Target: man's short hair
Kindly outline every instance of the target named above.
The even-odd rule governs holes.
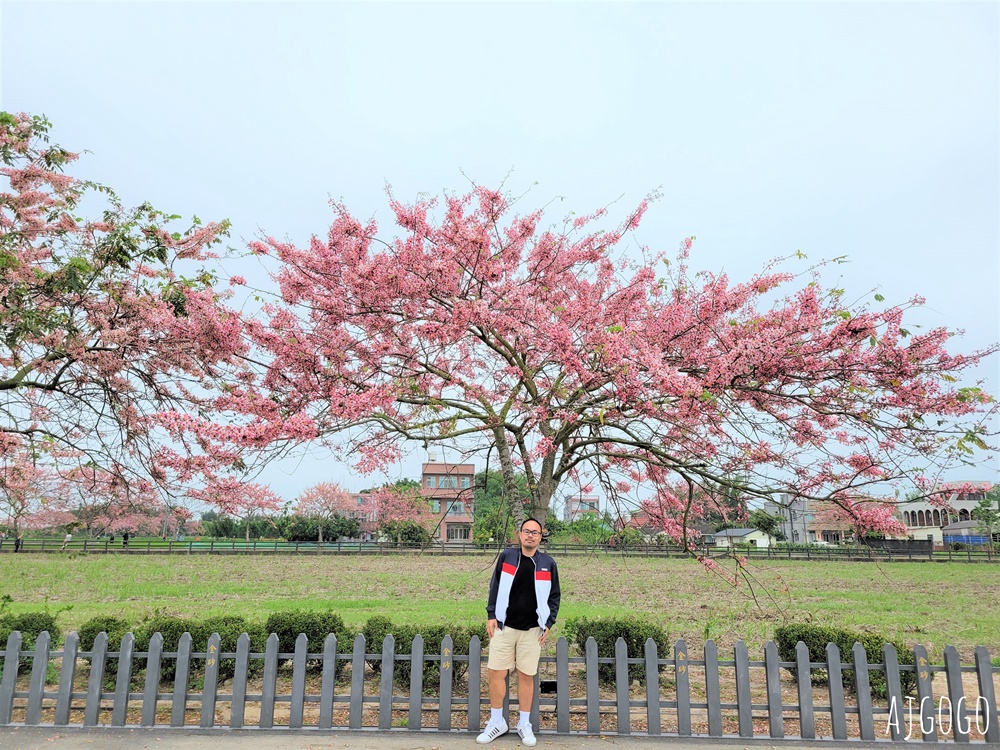
[[[524,525],[529,522],[533,522],[539,525],[539,529],[542,530],[544,529],[543,525],[536,519],[532,517],[528,517],[522,522],[519,528],[519,531],[523,531]]]

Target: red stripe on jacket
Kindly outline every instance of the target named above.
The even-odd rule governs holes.
[[[551,572],[546,570],[540,570],[535,573],[536,580],[540,580],[551,581]]]
[[[514,575],[516,571],[516,567],[510,563],[504,562],[502,566],[502,572],[507,574]]]

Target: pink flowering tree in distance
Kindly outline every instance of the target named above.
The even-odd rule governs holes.
[[[357,509],[357,505],[352,495],[342,488],[339,484],[330,482],[322,482],[303,491],[298,497],[295,512],[298,515],[315,518],[325,522],[338,516],[347,518],[351,512]],[[318,526],[318,543],[323,544],[323,526],[321,522]]]
[[[602,212],[547,225],[540,210],[517,214],[505,193],[478,187],[468,194],[405,204],[389,197],[399,234],[383,238],[375,220],[358,219],[339,203],[329,232],[302,247],[271,237],[252,243],[251,250],[281,262],[274,278],[281,293],[247,329],[268,364],[262,380],[232,395],[246,400],[254,387],[267,393],[275,411],[309,420],[303,431],[342,448],[366,472],[397,462],[407,445],[438,445],[498,463],[518,522],[529,512],[544,516],[559,485],[599,482],[610,498],[642,498],[669,535],[687,544],[688,520],[703,514],[697,499],[734,491],[751,498],[789,496],[829,501],[851,512],[860,500],[985,448],[986,422],[996,407],[985,391],[961,381],[986,352],[953,355],[945,348],[952,334],[943,327],[914,334],[904,326],[904,306],[848,305],[841,290],[822,288],[819,265],[800,272],[782,270],[795,260],[776,261],[743,283],[721,274],[689,271],[690,239],[683,242],[678,258],[623,246],[647,209],[646,201],[611,228]],[[892,507],[876,520],[866,508],[865,526],[889,529]],[[526,473],[530,497],[521,503],[515,477]]]
[[[414,527],[426,542],[429,531],[437,519],[431,512],[428,501],[417,487],[387,485],[369,492],[368,501],[373,507],[378,531],[389,537],[394,537],[397,544],[402,544],[408,526]]]
[[[261,484],[244,482],[234,478],[229,478],[213,482],[207,488],[190,490],[188,494],[194,500],[215,507],[222,513],[243,520],[246,533],[245,540],[249,544],[251,523],[255,518],[280,512],[283,504],[281,498],[268,487]]]
[[[203,486],[243,475],[248,468],[245,444],[215,444],[212,451],[202,450],[208,444],[195,429],[172,442],[172,426],[214,411],[216,400],[248,373],[240,313],[228,307],[212,272],[202,266],[214,256],[210,248],[227,235],[227,223],[194,223],[186,229],[174,229],[177,219],[145,204],[128,209],[109,188],[66,174],[78,156],[49,142],[49,124],[44,118],[0,113],[0,406],[0,458],[49,470],[77,487],[83,507],[67,509],[107,515],[106,503],[132,503],[131,511],[114,510],[108,528],[128,525],[128,512],[159,516],[158,503],[174,504],[193,483]],[[274,446],[282,431],[268,426],[267,415],[257,414],[253,431]],[[83,209],[98,211],[96,219],[80,218]]]

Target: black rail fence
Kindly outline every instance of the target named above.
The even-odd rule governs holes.
[[[454,541],[416,545],[345,540],[330,542],[288,542],[281,540],[188,539],[184,540],[135,539],[125,547],[106,538],[74,540],[67,544],[56,538],[25,539],[19,550],[12,539],[0,540],[0,553],[90,554],[277,555],[381,555],[414,554],[437,555],[496,555],[502,546],[477,544],[471,541]],[[723,557],[735,554],[756,560],[866,561],[875,562],[911,561],[1000,563],[1000,553],[986,546],[936,549],[927,544],[900,542],[895,546],[881,544],[829,546],[812,545],[726,548],[714,546],[699,546],[694,552],[707,557]],[[606,544],[578,544],[548,543],[545,551],[562,556],[604,554],[655,558],[689,558],[692,552],[679,545],[633,544],[623,547]]]
[[[209,637],[204,651],[193,651],[191,634],[181,635],[174,651],[167,651],[158,632],[140,652],[131,633],[112,651],[105,633],[98,634],[90,651],[81,650],[76,632],[68,635],[60,650],[51,648],[49,633],[41,633],[29,649],[23,649],[20,632],[8,637],[0,682],[0,725],[152,727],[313,728],[317,730],[408,729],[480,732],[489,714],[482,644],[473,636],[467,654],[455,653],[451,637],[444,638],[440,653],[426,653],[420,635],[400,649],[391,635],[374,651],[359,634],[349,650],[341,650],[332,633],[313,652],[305,635],[299,635],[292,653],[280,653],[278,635],[270,635],[262,653],[251,651],[251,639],[243,633],[232,652],[222,652],[219,634]],[[975,648],[973,664],[963,665],[956,647],[945,647],[942,664],[930,664],[925,647],[914,646],[914,664],[901,664],[892,644],[882,646],[882,663],[869,663],[860,643],[844,662],[835,644],[827,645],[824,661],[812,662],[805,644],[798,643],[794,661],[781,661],[774,641],[765,644],[762,661],[752,660],[745,642],[736,641],[731,658],[720,658],[718,645],[708,640],[695,660],[682,639],[673,644],[673,653],[660,655],[650,639],[640,657],[629,658],[625,641],[618,639],[614,656],[599,656],[596,642],[589,638],[582,656],[571,656],[568,642],[562,637],[541,661],[531,719],[539,734],[597,734],[904,741],[1000,744],[996,683],[1000,672],[984,646]],[[505,710],[517,701],[507,691]]]

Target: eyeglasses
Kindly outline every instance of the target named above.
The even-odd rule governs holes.
[[[533,536],[541,536],[542,532],[539,530],[523,530],[520,532],[524,535]]]

